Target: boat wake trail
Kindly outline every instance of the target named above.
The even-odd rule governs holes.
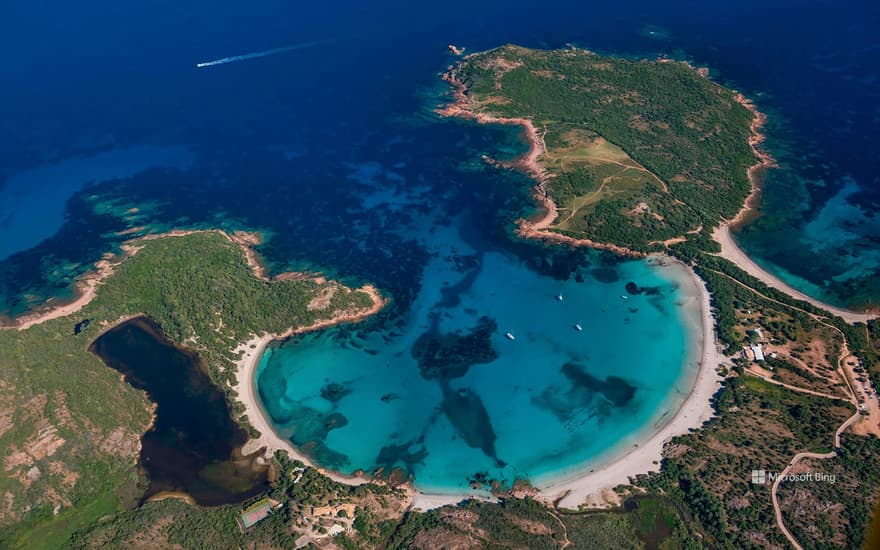
[[[251,53],[198,63],[196,65],[197,68],[201,68],[219,65],[234,62],[241,61],[274,55],[279,53],[316,46],[329,42],[327,39],[322,41],[314,41],[308,42]]]

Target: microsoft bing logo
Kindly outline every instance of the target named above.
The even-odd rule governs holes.
[[[792,474],[781,474],[777,472],[768,472],[764,470],[752,470],[751,477],[751,483],[757,485],[764,485],[769,482],[774,483],[779,481],[786,482],[821,482],[836,483],[836,475],[817,472],[811,472]]]

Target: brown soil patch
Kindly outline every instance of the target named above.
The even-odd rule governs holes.
[[[535,535],[549,536],[552,535],[553,531],[550,527],[543,523],[525,518],[522,518],[508,515],[506,518],[524,532]]]
[[[336,294],[337,288],[333,286],[329,286],[324,288],[311,299],[307,305],[307,309],[310,311],[321,310],[325,310],[330,306],[332,299]]]
[[[122,427],[118,427],[110,432],[105,439],[101,442],[100,449],[103,453],[113,456],[128,457],[133,457],[137,455],[140,449],[140,436]]]
[[[72,490],[79,478],[79,473],[71,471],[65,464],[59,461],[53,461],[49,463],[48,469],[51,474],[60,478],[61,479],[61,483],[65,490]]]
[[[419,532],[412,542],[413,548],[424,550],[469,550],[482,546],[470,537],[464,534],[455,532],[446,528],[442,527]]]
[[[60,447],[64,445],[65,441],[58,433],[58,428],[51,424],[42,426],[34,436],[25,443],[25,450],[36,462],[45,458],[54,455]]]

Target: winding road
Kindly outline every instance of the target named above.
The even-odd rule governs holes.
[[[845,367],[845,361],[850,355],[849,345],[845,335],[840,329],[824,320],[821,316],[794,306],[789,305],[768,296],[740,281],[720,271],[710,270],[714,273],[723,276],[767,300],[772,302],[808,315],[818,323],[835,331],[840,335],[842,342],[840,353],[837,362],[837,366],[847,385],[850,400],[856,408],[856,412],[838,427],[834,435],[834,449],[841,447],[840,437],[843,432],[862,417],[856,391]],[[829,459],[837,456],[836,450],[826,453],[802,452],[795,455],[774,481],[771,488],[771,498],[778,527],[793,547],[797,550],[804,549],[786,526],[783,519],[778,497],[778,489],[785,477],[801,460],[809,458],[816,459]],[[797,391],[831,399],[840,400],[840,398],[803,388],[768,379],[761,375],[748,371],[753,375],[759,376],[766,381]]]
[[[800,550],[804,548],[799,544],[797,540],[787,528],[784,523],[778,500],[778,489],[780,484],[786,476],[798,462],[805,458],[822,459],[836,458],[837,454],[835,450],[827,453],[802,452],[795,455],[784,470],[780,473],[774,482],[771,489],[771,495],[776,521],[780,529],[795,549]],[[860,418],[861,414],[858,411],[845,421],[837,430],[834,437],[835,448],[840,448],[840,436],[849,426]]]

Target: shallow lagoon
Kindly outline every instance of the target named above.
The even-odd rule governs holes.
[[[298,338],[266,351],[257,372],[257,385],[263,406],[277,431],[322,466],[345,473],[400,470],[413,476],[419,489],[450,493],[467,489],[473,480],[495,480],[510,484],[519,477],[539,483],[600,458],[630,436],[651,428],[660,416],[670,416],[688,390],[696,367],[687,351],[699,343],[688,331],[682,295],[675,280],[681,268],[655,266],[646,260],[603,265],[585,262],[567,277],[553,277],[530,268],[516,256],[463,233],[455,218],[447,223],[425,218],[406,228],[432,255],[423,272],[420,290],[409,307],[366,327],[341,327]],[[363,200],[408,201],[418,198],[386,192],[383,199],[367,192]],[[640,286],[640,294],[626,288],[628,281]]]

